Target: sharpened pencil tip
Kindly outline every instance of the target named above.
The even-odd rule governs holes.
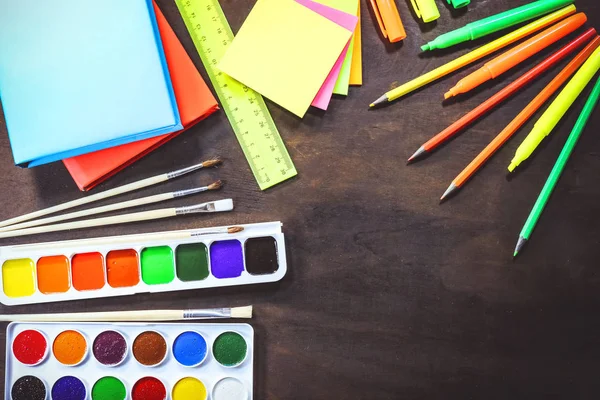
[[[418,158],[426,154],[427,152],[423,146],[422,146],[407,160],[407,164],[409,164],[411,163]]]
[[[459,187],[457,186],[453,183],[451,183],[440,199],[440,203],[444,202],[447,199],[453,194],[458,191]]]
[[[370,108],[375,108],[382,105],[387,104],[389,101],[386,95],[385,94],[370,104]]]
[[[524,245],[525,245],[527,241],[528,240],[521,236],[520,236],[518,240],[517,244],[514,251],[513,257],[516,257],[522,249]]]

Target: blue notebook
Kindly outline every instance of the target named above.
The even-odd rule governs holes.
[[[16,165],[31,167],[176,131],[182,128],[151,0],[0,0],[0,96]]]

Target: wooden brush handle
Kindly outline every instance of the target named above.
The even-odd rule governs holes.
[[[0,315],[0,321],[40,322],[114,322],[137,321],[174,321],[183,320],[184,310],[143,310],[141,311],[127,311],[105,312],[81,313],[47,314],[30,314]]]
[[[22,222],[71,208],[76,207],[96,201],[139,189],[162,182],[168,179],[167,173],[128,184],[112,189],[92,195],[51,207],[0,222],[0,227],[6,226]]]
[[[4,227],[0,227],[0,232],[19,230],[42,225],[53,224],[57,222],[84,217],[134,207],[174,199],[174,193],[164,193],[162,194],[154,195],[123,202],[108,205],[60,215],[48,218],[38,219]]]
[[[176,208],[162,209],[128,214],[94,219],[83,220],[81,221],[36,227],[14,231],[0,232],[0,238],[4,238],[31,235],[35,234],[84,228],[100,226],[117,224],[164,218],[176,216]]]

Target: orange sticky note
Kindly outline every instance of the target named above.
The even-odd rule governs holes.
[[[354,36],[354,45],[352,61],[351,65],[350,78],[349,85],[362,85],[362,50],[361,29],[360,6],[359,2],[357,13],[359,20],[355,29]]]

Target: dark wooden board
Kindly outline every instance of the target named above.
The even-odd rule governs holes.
[[[526,3],[522,0],[474,0],[467,13],[453,11],[440,0],[441,20],[425,29],[417,23],[406,0],[398,0],[408,37],[401,45],[386,44],[379,35],[367,3],[361,0],[363,19],[364,86],[351,89],[348,98],[336,97],[327,112],[310,111],[303,120],[271,103],[269,107],[299,172],[298,177],[265,192],[260,192],[223,113],[216,114],[97,188],[103,190],[197,162],[216,154],[227,160],[221,169],[202,172],[119,198],[124,199],[188,187],[220,177],[228,182],[222,192],[203,195],[196,199],[234,198],[236,211],[228,214],[197,216],[2,241],[8,244],[278,220],[284,222],[290,274],[278,284],[160,294],[8,308],[0,307],[1,312],[52,312],[255,305],[256,352],[255,399],[591,399],[600,396],[600,324],[597,312],[600,306],[600,187],[597,180],[600,167],[600,113],[595,111],[523,256],[514,261],[511,254],[520,230],[585,100],[582,96],[527,168],[510,181],[506,179],[506,167],[533,121],[500,151],[457,197],[440,206],[437,201],[453,178],[557,73],[557,67],[427,159],[408,167],[404,161],[425,141],[549,54],[549,50],[460,100],[442,105],[442,94],[475,66],[450,76],[384,109],[369,112],[367,105],[392,86],[400,84],[486,42],[482,39],[449,51],[418,57],[419,46],[437,35],[489,15]],[[0,220],[83,196],[60,163],[25,170],[14,167],[4,122],[0,124]],[[157,1],[201,72],[206,75],[172,0]],[[253,4],[253,0],[223,0],[222,5],[235,31],[239,28]],[[595,0],[577,0],[577,7],[588,14],[590,26],[600,26],[600,4]],[[190,204],[189,198],[172,204]]]

